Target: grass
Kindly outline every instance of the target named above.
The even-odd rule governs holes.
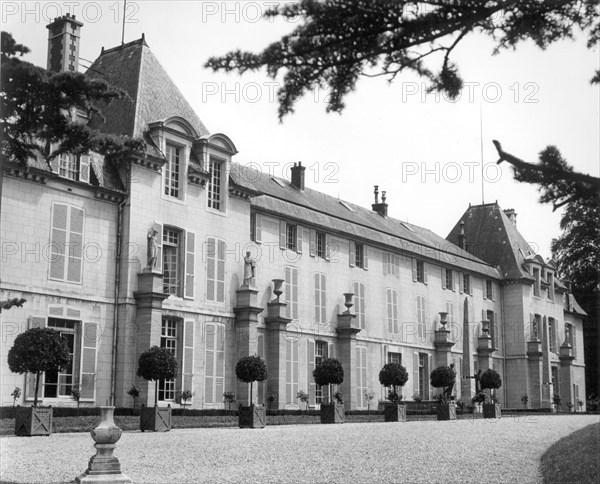
[[[541,460],[541,470],[544,484],[554,484],[579,483],[583,484],[600,482],[600,426],[600,422],[577,431],[558,441],[545,452]]]

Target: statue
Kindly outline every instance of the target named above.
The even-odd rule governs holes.
[[[148,231],[147,238],[147,264],[146,269],[151,270],[155,269],[157,264],[158,244],[157,236],[158,232],[154,227]]]
[[[244,265],[243,286],[254,286],[255,284],[256,261],[251,257],[251,254],[248,250],[244,259]]]
[[[570,325],[565,324],[564,328],[565,336],[565,343],[566,343],[570,345],[572,344],[571,334]]]

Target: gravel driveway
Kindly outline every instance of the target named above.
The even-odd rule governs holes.
[[[549,416],[534,416],[505,417],[499,420],[464,420],[449,422],[424,421],[400,423],[361,423],[337,425],[274,426],[259,430],[228,428],[198,429],[180,429],[165,433],[126,432],[117,444],[116,454],[125,473],[137,483],[248,482],[290,483],[303,482],[375,483],[380,482],[439,483],[522,483],[539,482],[538,465],[543,452],[558,439],[599,420],[598,416],[587,415]],[[93,442],[87,433],[25,438],[7,437],[0,438],[2,482],[67,483],[85,470],[90,456],[94,454]]]

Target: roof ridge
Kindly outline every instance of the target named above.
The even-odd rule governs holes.
[[[100,56],[117,51],[123,49],[136,45],[140,45],[144,46],[149,47],[145,40],[145,36],[143,33],[141,39],[136,39],[127,43],[107,49],[102,48]]]

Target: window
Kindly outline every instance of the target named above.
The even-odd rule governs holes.
[[[493,282],[490,280],[485,280],[485,298],[491,300],[495,299],[494,298],[493,289]]]
[[[297,394],[299,389],[298,380],[299,371],[298,364],[298,349],[299,345],[297,339],[286,338],[286,404],[297,404]]]
[[[358,408],[362,408],[367,407],[367,403],[365,393],[367,390],[367,351],[366,347],[358,346],[355,348],[356,364],[356,404]]]
[[[163,293],[172,295],[179,296],[181,295],[181,236],[181,232],[176,230],[165,227],[163,231]]]
[[[424,400],[429,400],[429,384],[428,359],[428,355],[423,353],[418,353],[418,394],[422,396]]]
[[[471,276],[468,274],[463,274],[463,292],[472,295],[472,291]]]
[[[354,282],[353,286],[354,296],[354,305],[355,311],[359,325],[359,328],[364,329],[366,328],[366,317],[365,300],[366,302],[365,293],[365,284],[358,282]]]
[[[285,292],[284,292],[287,305],[286,308],[286,317],[292,319],[298,319],[298,305],[299,301],[298,292],[298,268],[287,266],[285,268]]]
[[[251,241],[258,243],[262,243],[262,217],[260,214],[252,213],[250,220],[250,224],[251,230],[250,237]]]
[[[552,352],[557,353],[556,334],[556,322],[554,318],[550,317],[548,319],[549,347],[549,350]]]
[[[217,210],[222,210],[222,189],[223,175],[222,171],[223,167],[223,162],[215,159],[211,157],[209,164],[208,202],[208,207]]]
[[[284,250],[287,249],[295,251],[298,253],[302,253],[302,227],[298,225],[289,223],[285,221],[281,220],[280,223],[280,240],[279,242],[280,248]]]
[[[363,244],[359,244],[353,241],[349,241],[349,265],[352,267],[357,267],[362,268],[366,270],[368,269],[368,250],[367,246]]]
[[[50,318],[48,320],[48,327],[52,328],[59,332],[61,336],[65,338],[69,349],[69,362],[67,366],[59,370],[49,371],[45,371],[44,390],[43,396],[46,398],[65,397],[71,396],[73,386],[78,384],[73,375],[79,375],[79,371],[78,358],[74,358],[76,343],[76,334],[80,329],[81,323],[76,321]]]
[[[314,363],[315,367],[319,365],[323,360],[323,359],[328,358],[328,346],[327,342],[323,341],[315,341],[315,348]],[[329,395],[329,390],[328,386],[315,385],[315,402],[318,404],[324,403],[328,403]]]
[[[549,272],[547,274],[548,289],[547,287],[547,298],[550,300],[554,301],[554,277],[553,273]]]
[[[388,252],[384,252],[384,275],[392,275],[396,277],[400,277],[400,265],[399,256],[395,254]]]
[[[388,334],[399,334],[398,317],[398,294],[396,290],[392,289],[387,289],[386,291],[387,307]]]
[[[425,304],[425,296],[417,296],[416,301],[417,320],[417,324],[418,336],[421,342],[425,342],[426,334],[426,327]]]
[[[176,198],[180,198],[181,180],[181,167],[180,156],[181,148],[168,144],[167,143],[166,148],[167,161],[164,168],[164,194]]]
[[[551,370],[551,375],[554,394],[560,394],[559,381],[559,376],[558,367],[552,365]]]
[[[412,258],[412,265],[413,281],[427,284],[427,269],[424,261]]]
[[[323,232],[316,232],[316,256],[325,259],[326,257],[326,234]]]
[[[453,302],[448,301],[446,304],[447,319],[448,323],[455,323],[454,306]],[[452,331],[452,328],[449,329]]]
[[[204,401],[209,404],[218,404],[222,403],[224,388],[225,360],[225,328],[223,324],[207,323],[205,331],[205,378]]]
[[[225,243],[224,241],[209,237],[207,240],[206,249],[207,282],[206,297],[208,301],[221,302],[225,302]]]
[[[536,268],[533,268],[533,275],[534,279],[533,290],[533,295],[537,297],[540,297],[540,270]]]
[[[82,259],[84,216],[84,211],[78,208],[62,204],[53,204],[52,209],[52,218],[50,252],[50,259],[49,278],[53,280],[76,283],[82,283]]]
[[[310,229],[309,234],[310,239],[309,242],[309,255],[312,257],[316,257],[328,260],[330,259],[330,253],[329,240],[328,236],[325,232],[321,232],[314,229]]]
[[[73,180],[78,180],[77,157],[69,153],[63,153],[59,155],[58,166],[58,172],[60,176]]]
[[[532,314],[531,325],[531,340],[534,340],[539,339],[539,333],[541,322],[541,316],[537,314],[533,315]]]
[[[453,281],[453,271],[450,269],[444,269],[444,287],[445,289],[454,290]]]
[[[315,323],[327,323],[326,306],[326,276],[323,274],[315,273],[314,277],[315,283]]]
[[[295,251],[297,247],[297,229],[298,229],[297,225],[287,224],[286,237],[286,248]]]
[[[355,265],[360,268],[364,268],[364,263],[365,259],[364,257],[365,249],[363,244],[356,244],[355,261]]]
[[[161,348],[166,348],[177,358],[177,329],[178,321],[175,319],[163,319],[161,327],[161,340],[160,344]],[[175,400],[175,379],[168,380],[159,380],[158,400],[164,401],[169,400]]]
[[[489,333],[493,343],[494,348],[499,349],[499,328],[497,327],[497,323],[495,319],[495,315],[493,311],[487,309],[486,314],[486,318],[489,322]]]
[[[565,341],[571,345],[573,357],[576,357],[576,343],[575,326],[569,323],[565,323]]]
[[[400,366],[402,363],[402,355],[401,353],[393,352],[388,352],[387,355],[387,363],[399,364]]]

